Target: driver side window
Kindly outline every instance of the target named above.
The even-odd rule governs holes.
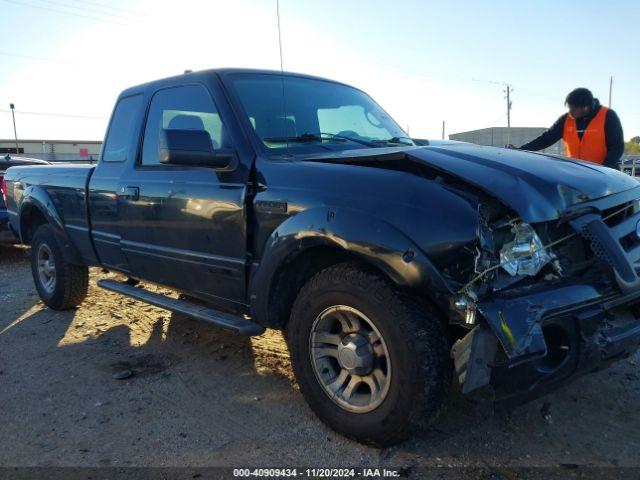
[[[207,132],[211,140],[213,148],[217,149],[221,147],[223,125],[211,98],[205,88],[199,85],[191,85],[164,89],[155,93],[152,99],[145,128],[141,160],[142,166],[160,165],[158,148],[161,129],[196,130],[203,130]]]

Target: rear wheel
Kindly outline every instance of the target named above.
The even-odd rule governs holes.
[[[396,290],[383,277],[354,264],[344,264],[331,267],[319,273],[304,286],[295,302],[287,329],[287,336],[294,370],[303,395],[316,414],[334,430],[362,442],[383,447],[400,442],[418,428],[429,423],[441,409],[447,397],[451,374],[446,337],[438,319]]]
[[[65,261],[60,243],[53,229],[49,224],[39,226],[33,237],[31,252],[31,261],[32,273],[37,291],[42,301],[51,308],[57,310],[64,310],[72,308],[80,304],[86,296],[88,288],[88,267],[70,264]]]

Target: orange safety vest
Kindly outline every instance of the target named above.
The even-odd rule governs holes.
[[[569,113],[566,118],[563,131],[563,139],[565,143],[568,157],[584,160],[599,164],[602,164],[607,154],[605,131],[605,122],[607,113],[609,109],[607,107],[601,106],[597,114],[591,120],[586,127],[581,139],[579,138],[575,120]]]

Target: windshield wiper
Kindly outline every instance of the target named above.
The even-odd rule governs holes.
[[[302,143],[318,141],[322,141],[321,137],[314,134],[307,133],[303,133],[303,134],[296,136],[267,137],[265,137],[261,140],[276,143],[284,143],[288,142],[295,143]]]
[[[326,139],[322,136],[326,136],[332,139],[339,139],[347,141],[350,141],[371,147],[379,147],[375,143],[346,136],[330,133],[321,132],[320,134],[308,133],[304,133],[300,135],[287,137],[288,136],[276,137],[267,137],[263,138],[263,141],[278,143],[284,143],[288,142],[295,143],[300,143],[321,142]]]
[[[288,136],[276,137],[266,137],[262,138],[263,141],[275,143],[301,143],[322,142],[323,139],[315,134],[305,133],[297,136]],[[322,145],[317,145],[320,147],[325,149],[332,150],[328,146]]]
[[[376,147],[378,146],[374,143],[370,141],[355,138],[331,133],[327,133],[323,132],[319,135],[324,135],[328,136],[333,139],[342,139],[353,142],[372,147]]]
[[[372,142],[378,144],[382,143],[386,145],[396,145],[413,146],[415,145],[412,140],[408,137],[392,137],[392,138],[384,140],[372,140]],[[403,141],[401,140],[408,140],[411,142]]]

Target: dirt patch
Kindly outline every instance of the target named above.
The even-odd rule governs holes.
[[[314,417],[297,390],[290,366],[287,347],[280,332],[270,330],[258,338],[241,337],[97,288],[94,281],[102,275],[98,269],[92,271],[89,297],[77,310],[56,313],[42,306],[34,290],[25,248],[0,248],[0,426],[0,466],[62,465],[67,466],[249,466],[390,466],[412,472],[428,467],[467,466],[494,469],[525,466],[564,466],[568,471],[583,466],[638,466],[640,445],[640,394],[639,355],[621,361],[604,371],[586,376],[551,395],[506,412],[493,412],[485,403],[454,396],[444,416],[424,435],[385,451],[366,447],[335,434]],[[132,374],[119,379],[113,376],[127,369]]]
[[[125,371],[130,371],[132,375],[141,376],[151,376],[161,374],[171,367],[179,364],[179,358],[174,355],[166,355],[160,358],[153,354],[147,354],[143,355],[130,357],[128,360],[119,361],[109,365],[108,368],[115,374]]]

